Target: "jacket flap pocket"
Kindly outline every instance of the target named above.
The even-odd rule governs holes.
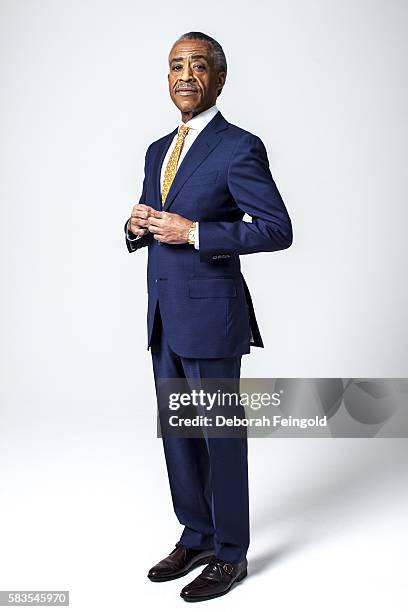
[[[237,294],[234,279],[230,278],[217,278],[207,279],[201,278],[199,279],[192,279],[188,281],[189,285],[189,295],[191,298],[212,297],[235,297]]]

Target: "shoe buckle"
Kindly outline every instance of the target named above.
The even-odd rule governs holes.
[[[225,563],[224,563],[222,567],[223,567],[224,571],[230,575],[233,573],[234,569],[234,568],[231,564]]]

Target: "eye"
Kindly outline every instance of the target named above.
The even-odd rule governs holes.
[[[173,65],[172,70],[175,71],[183,67],[179,64],[175,64],[177,65]]]
[[[194,68],[200,71],[205,70],[205,66],[202,64],[196,64],[195,63]]]

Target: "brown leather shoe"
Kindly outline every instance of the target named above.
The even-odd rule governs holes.
[[[208,563],[214,556],[214,550],[204,550],[188,548],[179,542],[177,542],[172,552],[164,559],[150,569],[148,573],[148,577],[151,581],[158,582],[176,579],[185,575],[191,570],[196,567]]]
[[[247,559],[237,564],[227,563],[218,559],[213,559],[194,580],[183,588],[180,594],[183,599],[190,602],[207,600],[224,595],[231,589],[234,584],[244,579],[247,575]]]

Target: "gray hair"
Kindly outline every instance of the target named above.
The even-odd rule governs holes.
[[[225,55],[223,50],[220,44],[214,39],[208,35],[204,33],[200,32],[188,32],[179,37],[174,44],[176,44],[183,40],[198,40],[207,41],[210,45],[212,49],[215,64],[219,71],[223,71],[227,74],[227,63]]]

